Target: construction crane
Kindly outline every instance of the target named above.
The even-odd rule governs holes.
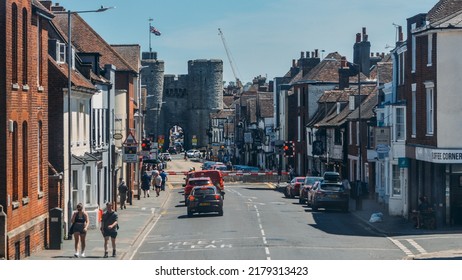
[[[236,81],[236,86],[241,89],[243,87],[241,82],[237,76],[236,73],[233,63],[231,55],[229,50],[223,33],[220,28],[218,28],[219,34],[220,35],[229,61],[234,77]]]

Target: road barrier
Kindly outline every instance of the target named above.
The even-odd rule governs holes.
[[[278,173],[273,171],[263,172],[253,172],[231,171],[221,171],[223,178],[225,182],[233,182],[237,181],[248,182],[278,182]],[[173,171],[169,170],[165,172],[169,175],[182,175],[186,176],[190,171]],[[287,181],[289,177],[289,172],[283,172],[279,181],[283,182]]]

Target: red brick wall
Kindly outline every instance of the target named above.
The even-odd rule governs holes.
[[[0,177],[6,185],[6,193],[0,193],[8,219],[7,229],[8,233],[8,258],[14,258],[15,248],[14,244],[19,241],[21,246],[21,258],[24,258],[25,244],[25,237],[30,235],[30,243],[31,251],[45,246],[45,223],[48,211],[48,114],[48,103],[47,88],[48,73],[47,69],[48,37],[45,24],[46,20],[42,19],[41,23],[42,35],[41,41],[42,49],[41,63],[42,67],[42,84],[43,90],[39,90],[38,74],[37,69],[38,65],[37,20],[36,15],[32,15],[32,5],[30,0],[7,0],[5,6],[0,7],[2,15],[5,15],[5,28],[0,30],[0,37],[5,39],[5,48],[1,48],[0,56],[5,57],[6,71],[1,73],[0,79],[4,79],[4,86],[1,90],[6,92],[6,98],[1,105],[5,110],[0,113],[5,121],[11,120],[17,122],[18,148],[18,166],[14,167],[12,159],[13,155],[12,148],[13,133],[9,132],[7,127],[2,130],[7,139],[1,150],[5,152],[6,157],[0,159],[0,164],[6,168],[0,168]],[[19,89],[12,89],[11,58],[11,31],[11,7],[14,2],[18,8],[18,77]],[[29,89],[24,88],[22,75],[23,71],[22,58],[23,51],[22,20],[22,14],[23,8],[27,9],[28,19],[28,58],[27,85]],[[43,192],[39,192],[37,179],[39,166],[38,162],[37,145],[39,121],[42,121],[42,151],[41,168]],[[22,127],[23,122],[27,122],[28,131],[27,138],[27,174],[23,174]],[[13,210],[13,204],[7,205],[8,197],[13,197],[13,168],[17,169],[18,195],[19,206]],[[28,176],[28,202],[23,201],[23,175]]]

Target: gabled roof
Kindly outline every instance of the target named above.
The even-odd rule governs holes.
[[[435,23],[444,21],[448,20],[452,17],[458,15],[462,13],[462,0],[441,0],[428,12],[427,16],[427,20],[433,25]]]
[[[140,69],[141,63],[140,58],[140,54],[141,46],[137,44],[120,45],[116,45],[112,44],[111,47],[115,49],[131,66],[134,69]]]
[[[138,73],[138,69],[134,68],[112,47],[93,29],[77,14],[71,14],[72,26],[72,43],[79,52],[93,52],[101,54],[100,67],[104,67],[104,65],[109,64],[115,65],[117,71],[128,71]],[[60,30],[62,30],[64,36],[67,38],[68,34],[67,26],[68,22],[67,14],[55,14],[55,18],[53,19],[53,23],[58,26]]]
[[[378,103],[378,99],[377,88],[372,92],[370,93],[366,99],[361,104],[361,108],[360,106],[361,112],[361,119],[363,120],[372,118],[374,115],[373,109]],[[358,107],[348,116],[348,120],[357,120],[359,117],[359,107]]]
[[[306,81],[310,81],[327,82],[338,83],[339,79],[339,75],[338,70],[340,67],[341,55],[335,52],[329,54],[316,66],[307,74],[300,80]]]

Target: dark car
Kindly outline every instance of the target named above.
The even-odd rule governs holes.
[[[187,212],[188,217],[192,217],[194,213],[204,213],[217,212],[219,216],[223,216],[223,198],[218,189],[214,186],[202,186],[200,187],[194,187],[188,197],[188,201]]]
[[[321,180],[323,181],[317,181],[309,191],[308,190],[307,204],[313,211],[317,211],[318,208],[333,209],[340,209],[345,212],[348,212],[349,204],[349,191],[345,189],[342,183],[337,181]]]
[[[294,177],[287,186],[285,192],[285,197],[288,197],[293,198],[300,195],[300,190],[301,186],[303,186],[305,179],[305,177]]]
[[[305,179],[303,186],[300,188],[299,203],[301,204],[305,204],[307,200],[309,188],[310,190],[315,183],[315,182],[323,180],[323,177],[310,176],[306,176]]]
[[[188,198],[195,186],[196,187],[203,187],[214,186],[213,182],[212,182],[211,178],[207,177],[191,177],[186,179],[186,184],[184,184],[184,189],[185,205],[188,205],[189,201]],[[191,172],[191,176],[194,176],[193,172]]]

